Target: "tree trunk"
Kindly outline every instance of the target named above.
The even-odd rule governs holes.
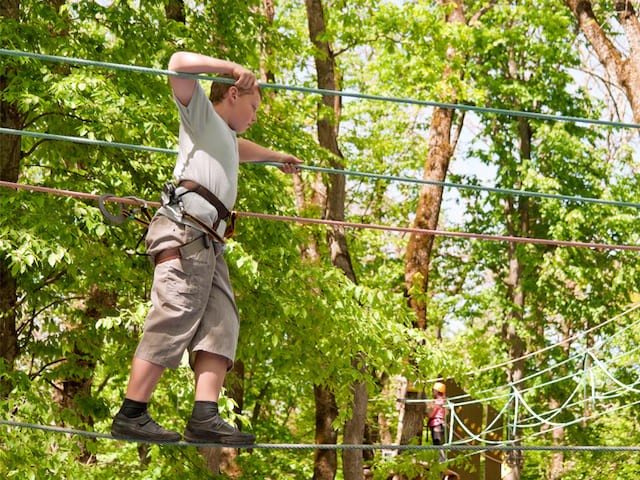
[[[417,315],[416,327],[420,329],[426,329],[426,312],[427,304],[425,299],[428,287],[428,274],[431,252],[434,240],[432,235],[419,234],[411,233],[407,247],[405,273],[405,280],[410,296],[410,305]],[[423,177],[426,180],[441,182],[445,180],[449,163],[453,152],[450,145],[450,136],[454,113],[451,109],[434,108],[429,135],[429,152]],[[413,227],[432,230],[437,228],[443,189],[436,185],[422,185]]]
[[[410,304],[416,314],[416,326],[421,329],[426,328],[426,297],[428,286],[429,266],[434,237],[430,235],[418,234],[411,234],[407,247],[405,270],[405,282],[410,295]],[[451,131],[453,123],[454,113],[453,109],[434,108],[429,134],[428,153],[423,178],[428,180],[441,182],[445,180],[447,171],[453,152],[451,141]],[[437,229],[443,188],[435,185],[422,185],[413,227],[424,229]],[[446,7],[451,7],[446,18],[447,23],[465,23],[463,2],[454,3],[450,0],[441,0],[440,3]],[[456,73],[446,64],[443,73],[443,82]],[[457,92],[451,91],[445,100],[451,103],[456,102]],[[447,58],[452,59],[456,54],[454,47],[450,45],[447,52]]]
[[[310,38],[317,51],[315,58],[318,84],[318,88],[329,90],[338,90],[338,84],[334,53],[329,42],[318,40],[326,34],[323,5],[321,0],[306,0],[307,14]],[[339,121],[341,110],[341,96],[322,95],[322,105],[318,105],[319,113],[317,124],[318,138],[319,144],[333,154],[330,158],[331,168],[339,170],[345,169],[342,162],[343,156],[338,145],[338,137]],[[348,249],[344,227],[332,226],[327,236],[327,240],[332,264],[341,269],[344,273],[353,283],[358,283],[353,269]],[[345,219],[344,210],[346,194],[346,179],[345,175],[337,173],[328,174],[329,184],[327,189],[326,210],[324,214],[326,219],[341,221]],[[331,112],[331,115],[323,115],[324,110]]]
[[[317,51],[314,55],[319,89],[338,90],[339,86],[335,57],[329,42],[320,39],[327,35],[322,0],[305,0],[310,38]],[[342,161],[343,157],[338,145],[339,122],[341,110],[341,96],[322,95],[322,104],[318,106],[319,112],[317,123],[318,139],[320,146],[331,152],[330,163],[333,169],[342,170],[344,166]],[[350,387],[353,394],[351,418],[344,424],[344,443],[361,444],[364,438],[368,397],[365,383],[357,382]],[[333,226],[328,232],[327,239],[332,265],[342,270],[345,276],[353,283],[357,283],[348,248],[344,227]],[[346,194],[346,177],[341,174],[329,174],[329,183],[326,190],[326,208],[324,214],[325,219],[341,221],[345,219],[344,210]],[[345,450],[343,454],[343,471],[345,480],[359,480],[363,478],[363,450]],[[362,371],[366,369],[364,357],[358,354],[352,360],[355,369],[360,364]],[[332,394],[323,389],[327,398],[335,405],[335,400]],[[325,420],[317,419],[317,425],[325,427]],[[317,465],[324,473],[324,467],[330,465],[328,461],[325,465]],[[321,415],[316,403],[317,415]],[[323,456],[315,457],[323,460]]]
[[[184,24],[186,20],[185,12],[185,8],[183,0],[165,0],[165,14],[168,19],[176,21]]]
[[[625,58],[622,52],[615,47],[619,39],[611,40],[603,29],[592,8],[592,2],[584,0],[564,0],[577,20],[578,26],[592,46],[601,63],[607,72],[624,92],[630,103],[633,112],[634,122],[640,123],[640,23],[632,3],[628,1],[618,1],[614,3],[618,20],[624,31],[629,49],[629,55]]]
[[[66,364],[62,371],[73,373],[66,377],[60,379],[54,397],[60,411],[67,409],[76,413],[80,423],[70,425],[74,427],[93,426],[94,422],[92,415],[81,407],[83,400],[91,398],[95,369],[99,358],[103,341],[94,327],[98,319],[103,317],[105,311],[112,310],[117,305],[117,295],[112,292],[105,291],[94,285],[86,299],[77,305],[78,313],[66,323],[66,331],[72,351],[67,355]],[[79,449],[75,457],[77,461],[84,464],[95,463],[96,460],[87,444],[95,440],[82,439],[77,441]],[[74,330],[84,332],[88,330],[92,331],[91,340],[88,344],[86,338],[75,338]]]
[[[405,265],[405,279],[410,304],[416,315],[415,326],[420,329],[427,328],[427,302],[428,280],[430,259],[434,240],[434,236],[421,234],[411,234],[407,246]],[[441,182],[445,180],[450,160],[453,154],[451,135],[454,117],[453,109],[434,108],[430,127],[428,152],[423,179]],[[424,229],[436,229],[438,224],[443,188],[435,185],[422,185],[413,227]],[[404,406],[402,428],[398,435],[402,442],[409,443],[412,438],[422,436],[423,426],[423,409]],[[450,0],[441,0],[440,4],[444,6],[447,12],[446,23],[465,23],[463,2],[454,3]],[[443,73],[443,82],[456,73],[446,63]],[[447,98],[442,99],[452,103],[456,101],[457,92],[450,91]],[[452,59],[456,54],[454,47],[450,45],[447,51],[447,58]],[[441,336],[438,330],[437,337]]]
[[[314,393],[316,416],[315,444],[335,444],[337,439],[337,433],[333,427],[333,423],[337,416],[338,411],[334,395],[324,387],[320,385],[314,385]],[[337,463],[337,455],[335,450],[314,450],[314,469],[313,480],[332,480],[336,477]]]
[[[10,271],[10,264],[5,255],[0,254],[0,360],[4,363],[4,367],[8,372],[14,369],[16,359],[19,353],[16,328],[17,283]],[[0,180],[11,182],[18,182],[21,162],[21,136],[0,134]],[[0,75],[0,126],[13,129],[23,129],[23,121],[16,104],[5,101],[2,94],[8,85],[10,78],[16,74],[15,69],[6,66],[4,75]],[[0,19],[5,19],[17,21],[19,17],[20,0],[3,0],[0,4]],[[12,387],[4,377],[0,384],[0,398],[6,396]]]
[[[563,451],[552,452],[549,476],[550,480],[559,480],[563,478],[564,472],[564,466],[565,456]],[[566,340],[571,336],[571,330],[567,322],[562,321],[560,328],[564,341],[562,348],[565,358],[569,358],[571,354],[571,341]],[[563,445],[564,441],[565,428],[560,426],[552,427],[551,436],[553,446],[559,446]],[[554,397],[552,391],[549,403],[550,410],[554,410],[560,407],[563,402],[559,399]],[[558,372],[558,376],[562,376],[568,373],[565,365]],[[584,404],[588,405],[589,401]]]
[[[552,480],[561,480],[564,472],[564,452],[560,451],[551,453],[551,461],[549,479]],[[564,427],[557,426],[553,428],[551,434],[553,446],[559,446],[563,444],[564,436]],[[561,403],[557,398],[551,398],[549,402],[549,409],[554,410],[560,407]]]
[[[262,82],[269,83],[275,83],[275,74],[268,68],[264,59],[270,57],[272,53],[272,49],[268,40],[267,35],[262,35],[262,44],[265,46],[261,56],[260,67],[260,78]],[[266,19],[269,26],[273,24],[275,13],[274,0],[262,0],[262,12]],[[275,90],[271,90],[268,95],[275,95],[276,94]]]
[[[509,348],[509,358],[514,360],[522,357],[525,352],[525,346],[517,331],[517,326],[522,325],[525,302],[525,294],[522,282],[522,277],[524,266],[518,255],[518,244],[511,242],[508,247],[507,254],[509,265],[507,281],[507,294],[512,306],[502,330],[504,339]],[[529,229],[529,199],[521,196],[518,201],[517,213],[513,197],[508,197],[506,204],[506,211],[507,231],[509,236],[527,236]],[[522,159],[529,159],[531,152],[531,140],[532,132],[528,119],[520,118],[518,125],[520,148],[520,155]],[[523,463],[523,456],[521,451],[512,451],[505,454],[505,460],[511,471],[503,480],[520,480]],[[515,360],[508,370],[508,383],[518,383],[525,375],[525,365],[524,360]],[[515,445],[519,445],[520,432],[516,429],[515,438]],[[514,385],[513,389],[520,390],[521,385]],[[518,423],[518,418],[514,418],[514,422]],[[518,184],[513,188],[519,188]]]
[[[232,478],[240,478],[242,473],[240,468],[235,461],[239,453],[237,449],[231,448],[199,447],[199,452],[205,458],[208,469],[215,474],[222,472]],[[231,373],[225,377],[225,381],[226,395],[237,403],[234,408],[234,412],[239,415],[242,413],[244,405],[244,390],[245,366],[241,359],[237,359],[234,363]]]
[[[366,428],[368,395],[365,382],[356,382],[350,387],[353,398],[351,405],[352,416],[345,422],[343,440],[344,444],[362,444]],[[351,480],[362,479],[364,474],[363,450],[343,450],[342,456],[343,464],[343,473],[345,480]],[[364,373],[366,369],[364,354],[359,355],[361,356],[352,358],[352,367],[359,370]]]

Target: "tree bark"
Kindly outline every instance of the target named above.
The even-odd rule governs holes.
[[[176,21],[184,24],[186,21],[185,10],[185,6],[183,0],[165,0],[165,14],[168,19]]]
[[[550,480],[562,480],[564,473],[564,466],[565,456],[563,451],[552,452],[549,476]],[[562,333],[563,340],[562,349],[565,358],[569,358],[571,354],[571,341],[566,339],[571,338],[571,330],[567,322],[563,321],[559,326]],[[551,431],[552,445],[559,446],[563,445],[564,441],[565,428],[561,426],[553,426]],[[549,406],[550,410],[555,410],[561,406],[562,401],[554,396],[553,390],[550,395]],[[568,373],[565,365],[558,372],[558,376],[562,376]]]
[[[405,273],[405,280],[410,296],[410,304],[416,315],[416,327],[420,329],[426,329],[426,312],[427,304],[425,300],[428,288],[428,275],[431,252],[433,247],[434,237],[430,235],[411,233],[407,247]],[[444,182],[450,160],[453,153],[450,145],[452,123],[454,113],[451,109],[435,108],[433,113],[429,136],[429,152],[425,166],[423,179],[433,181]],[[422,185],[413,227],[433,230],[437,228],[443,191],[442,187],[435,185]]]
[[[551,459],[550,472],[549,476],[550,480],[561,480],[564,474],[564,452],[560,451],[552,452]],[[553,446],[560,446],[563,444],[564,436],[564,427],[557,426],[553,428],[551,434]],[[549,402],[549,406],[551,410],[557,409],[561,406],[561,402],[555,398],[551,398]]]
[[[318,40],[327,33],[324,19],[324,9],[321,0],[306,0],[307,14],[310,38],[317,51],[315,58],[318,85],[319,89],[334,90],[339,90],[335,56],[329,42]],[[339,120],[341,112],[341,97],[337,95],[322,95],[322,101],[318,108],[319,112],[317,123],[318,138],[319,144],[333,154],[330,158],[331,169],[344,170],[343,157],[338,145]],[[353,269],[346,240],[344,227],[332,226],[327,235],[327,241],[331,258],[332,264],[341,269],[344,273],[353,283],[358,283]],[[327,219],[339,221],[344,221],[344,209],[346,194],[346,179],[345,175],[337,173],[328,174],[329,182],[327,189],[326,208],[323,216]],[[331,112],[325,115],[324,111]]]
[[[318,87],[325,90],[339,90],[339,84],[335,56],[329,42],[320,39],[327,34],[322,0],[305,0],[306,5],[310,39],[316,50],[315,59]],[[331,152],[330,163],[333,169],[340,170],[344,169],[343,156],[338,145],[339,122],[341,111],[341,96],[322,95],[317,123],[318,139],[320,146]],[[344,425],[344,443],[359,444],[363,442],[365,430],[368,396],[366,385],[360,381],[350,386],[353,397],[351,405],[353,415]],[[353,283],[358,283],[351,261],[344,228],[334,226],[328,231],[327,242],[332,265],[342,270],[345,276]],[[326,189],[326,208],[324,214],[325,219],[341,221],[345,219],[344,209],[346,194],[346,176],[332,172],[329,176],[329,183]],[[363,450],[343,450],[343,471],[345,480],[359,480],[363,478]],[[365,360],[362,355],[357,354],[352,360],[353,366],[360,365],[362,370],[366,369]],[[326,396],[335,405],[335,400],[330,392],[323,389]],[[317,418],[317,425],[326,428],[325,420]],[[318,410],[317,405],[316,416],[332,411],[326,409]],[[328,462],[319,469],[324,472],[324,466],[329,466],[332,462]],[[321,454],[317,459],[324,460]],[[326,434],[321,435],[326,438]]]
[[[337,416],[338,410],[334,394],[321,385],[314,385],[314,395],[316,414],[315,444],[335,444],[337,440],[337,433],[333,426],[333,422]],[[314,450],[314,469],[313,480],[332,480],[335,478],[337,469],[337,455],[335,450]]]
[[[410,295],[410,304],[417,316],[416,327],[422,329],[426,328],[426,312],[427,304],[425,300],[428,288],[428,280],[430,259],[434,240],[434,236],[421,234],[411,234],[407,247],[405,266],[405,282]],[[445,180],[447,171],[453,152],[451,141],[451,133],[454,115],[453,109],[434,108],[429,134],[428,156],[425,165],[423,179],[441,182]],[[436,229],[438,224],[443,188],[435,185],[423,185],[421,189],[413,228],[430,229]],[[465,23],[464,8],[463,2],[454,3],[450,0],[440,0],[440,4],[448,9],[446,23]],[[446,64],[442,75],[443,81],[456,73]],[[457,92],[451,91],[445,100],[451,103],[456,103]],[[452,59],[456,54],[455,48],[450,45],[447,52],[447,58]]]
[[[509,358],[514,360],[507,371],[509,383],[518,383],[525,375],[525,365],[524,360],[517,360],[525,354],[525,345],[517,330],[517,325],[522,325],[525,302],[525,295],[522,278],[524,266],[518,255],[518,245],[512,241],[508,246],[507,254],[509,265],[506,283],[508,299],[512,305],[502,329],[504,340],[509,347]],[[527,236],[529,232],[529,199],[525,197],[519,197],[517,205],[517,211],[513,197],[508,197],[505,208],[508,236]],[[528,119],[520,118],[518,122],[520,149],[520,155],[522,159],[529,159],[531,154],[531,142],[532,132]],[[523,456],[520,450],[506,453],[505,459],[511,471],[503,480],[520,480],[523,466]],[[515,445],[519,445],[520,431],[516,429],[515,438]],[[513,385],[514,389],[519,390],[521,385]],[[518,422],[518,418],[514,418],[513,422]],[[519,188],[518,184],[514,188]]]
[[[268,67],[264,59],[270,57],[272,53],[272,49],[269,42],[268,43],[267,35],[262,34],[264,49],[262,53],[260,64],[260,78],[262,82],[269,83],[275,83],[275,75]],[[275,11],[274,0],[262,0],[262,12],[266,19],[269,26],[272,26],[275,15]],[[268,93],[275,96],[276,92],[272,90]]]
[[[104,312],[115,308],[117,301],[117,295],[113,292],[105,291],[94,284],[85,300],[77,303],[77,313],[65,323],[65,333],[72,348],[66,359],[64,372],[74,372],[58,380],[54,398],[60,411],[67,409],[75,412],[80,422],[78,425],[72,423],[72,427],[94,426],[94,420],[92,415],[81,407],[83,400],[91,398],[95,370],[100,354],[103,340],[94,328],[96,321],[104,316]],[[95,463],[96,460],[87,445],[95,440],[83,439],[77,441],[79,447],[76,456],[77,461],[84,464]],[[91,340],[88,344],[86,339],[77,339],[74,332],[92,330]]]
[[[0,255],[0,357],[6,371],[13,371],[19,352],[16,329],[17,283],[15,278],[10,271],[10,263],[7,257]],[[0,134],[0,180],[16,183],[18,181],[21,163],[21,137],[14,135]],[[18,110],[18,105],[14,103],[5,101],[2,94],[7,87],[12,76],[16,75],[15,69],[6,66],[4,75],[0,75],[0,126],[19,130],[23,128],[23,119]],[[3,0],[0,4],[0,21],[10,20],[15,21],[19,20],[20,0]],[[12,387],[4,378],[0,383],[0,397],[6,396]]]
[[[350,388],[353,398],[351,405],[351,409],[352,415],[346,422],[344,427],[343,444],[362,444],[366,428],[368,395],[365,381],[362,382],[354,382]],[[343,473],[345,480],[355,479],[362,479],[364,475],[364,459],[362,450],[343,450],[342,454],[343,466]],[[352,367],[359,370],[364,373],[366,369],[365,356],[362,354],[352,359]]]
[[[617,17],[625,33],[630,52],[626,58],[622,52],[616,48],[615,43],[608,36],[593,10],[591,1],[581,0],[564,0],[577,20],[578,27],[589,41],[605,70],[615,81],[618,86],[623,90],[630,103],[633,112],[634,122],[640,123],[640,23],[631,1],[614,1]]]
[[[415,326],[420,329],[427,329],[427,304],[426,299],[428,288],[429,265],[434,239],[433,235],[411,234],[408,242],[405,263],[405,282],[409,296],[409,302],[416,315]],[[423,179],[441,182],[445,180],[450,160],[453,154],[451,135],[454,117],[454,110],[436,107],[433,112],[429,135],[428,150]],[[422,185],[413,227],[424,229],[436,229],[438,224],[443,188],[435,185]],[[404,405],[402,429],[398,434],[401,441],[408,444],[413,437],[421,438],[423,429],[423,409],[415,408]],[[452,24],[465,24],[464,3],[450,0],[440,0],[440,4],[447,10],[446,22]],[[442,76],[444,82],[455,73],[446,63]],[[456,103],[457,92],[451,90],[445,100],[451,103]],[[447,58],[452,60],[457,53],[453,46],[449,45],[447,51]],[[437,337],[441,336],[438,330]]]

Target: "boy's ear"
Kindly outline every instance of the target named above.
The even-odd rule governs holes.
[[[237,100],[239,93],[239,89],[235,86],[231,86],[227,92],[227,98],[233,102]]]

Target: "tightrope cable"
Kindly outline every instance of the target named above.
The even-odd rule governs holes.
[[[212,443],[167,442],[154,442],[130,440],[131,442],[188,447],[201,447],[205,446],[250,449],[293,450],[396,450],[401,451],[422,450],[475,451],[581,451],[618,452],[640,452],[640,446],[594,446],[590,445],[578,446],[531,446],[509,445],[463,445],[457,444],[431,445],[357,444],[263,444],[235,445]],[[115,438],[110,435],[101,433],[54,426],[4,420],[0,420],[0,425],[12,428],[24,428],[43,431],[80,436],[97,439],[124,441]]]
[[[461,104],[368,94],[355,92],[341,91],[266,83],[260,83],[261,87],[269,89],[293,91],[303,93],[345,97],[402,104],[442,108],[465,111],[471,111],[483,113],[565,122],[592,124],[622,128],[639,129],[640,125],[635,123],[619,122],[571,116],[547,114],[543,113],[484,107],[468,104]],[[161,69],[97,61],[84,59],[27,52],[5,49],[0,49],[0,55],[29,58],[40,60],[73,64],[158,75],[186,77],[202,80],[230,82],[230,80],[220,79],[211,76],[179,73]]]
[[[588,203],[640,209],[640,203],[615,200],[611,200],[588,197],[540,192],[475,185],[391,175],[379,174],[349,170],[337,169],[300,164],[295,166],[301,170],[323,173],[338,174],[348,176],[406,183],[410,183],[484,192],[498,194],[550,199],[583,203]],[[84,137],[61,135],[0,127],[0,134],[16,135],[50,140],[63,141],[98,146],[119,148],[123,149],[173,155],[177,155],[177,150],[164,148],[101,140],[91,139]],[[277,167],[282,165],[274,162],[252,162],[251,164]]]
[[[604,452],[640,452],[640,446],[536,446],[506,445],[512,441],[489,445],[464,445],[460,442],[478,441],[492,443],[481,437],[487,433],[475,434],[467,429],[463,422],[459,423],[471,438],[445,445],[421,445],[257,444],[232,447],[236,448],[308,450],[382,450],[521,451],[581,451]],[[361,228],[462,238],[559,246],[639,251],[640,246],[551,240],[508,236],[478,234],[317,219],[246,212],[238,212],[239,216],[262,219],[326,225],[337,227]],[[261,83],[263,88],[415,105],[556,121],[591,124],[622,128],[639,129],[639,124],[484,107],[350,92]],[[553,199],[576,202],[640,208],[639,203],[617,201],[575,196],[478,186],[411,178],[300,165],[303,170],[409,183],[423,184],[501,194]],[[226,79],[218,79],[210,76],[179,73],[151,68],[94,61],[90,60],[0,49],[0,55],[19,57],[150,74],[186,77],[210,81],[233,82]],[[164,154],[176,154],[176,150],[75,137],[0,128],[0,133],[118,148]],[[531,428],[545,423],[553,428],[565,427],[591,417],[589,416],[564,423],[551,422],[565,407],[575,405],[570,403],[579,390],[578,384],[562,406],[549,412],[538,414],[528,405],[523,396],[524,391],[515,390],[516,409],[519,403],[540,424],[530,425],[514,423],[513,427]],[[99,439],[116,440],[111,435],[54,426],[0,420],[0,425],[12,428],[26,428]],[[98,201],[99,195],[20,184],[1,181],[0,186],[57,194]],[[627,392],[632,391],[636,393],[640,390],[623,384],[613,377],[602,362],[590,350],[586,352],[607,377]],[[108,200],[119,203],[140,204],[158,207],[160,203],[142,201],[131,198],[112,197]],[[230,446],[218,444],[197,444],[185,442],[143,442],[179,446]],[[610,410],[594,414],[595,417],[640,403],[639,401]],[[477,373],[509,364],[517,360],[513,360],[475,371]],[[257,162],[267,166],[280,166],[271,162]],[[534,433],[525,439],[546,433],[547,431]],[[533,353],[537,354],[554,346]],[[608,323],[612,319],[588,331]]]
[[[237,212],[238,217],[243,217],[292,222],[303,224],[310,224],[327,225],[335,227],[340,227],[377,230],[458,238],[473,239],[502,242],[506,242],[582,248],[589,248],[611,250],[640,251],[640,245],[624,245],[587,242],[580,242],[497,235],[484,234],[405,227],[383,225],[310,218],[247,212]],[[100,195],[75,192],[44,187],[39,187],[11,182],[0,181],[0,186],[17,189],[24,189],[61,195],[71,196],[94,200],[98,200]],[[131,198],[123,198],[114,196],[105,199],[105,201],[159,207],[159,202],[149,202]]]

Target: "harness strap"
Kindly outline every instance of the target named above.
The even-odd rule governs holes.
[[[183,217],[188,219],[194,223],[200,226],[203,230],[207,232],[207,233],[211,239],[220,243],[224,245],[225,241],[224,238],[219,235],[215,229],[217,226],[217,221],[213,228],[203,221],[196,217],[186,212],[183,212]]]
[[[226,207],[215,195],[202,185],[192,180],[181,180],[177,186],[186,188],[188,191],[197,193],[215,207],[218,213],[218,220],[216,221],[215,228],[221,220],[225,220],[229,217],[230,213]]]
[[[153,259],[155,265],[174,259],[186,258],[195,254],[205,248],[209,248],[210,244],[206,235],[203,235],[190,242],[179,247],[168,248],[158,253]]]

